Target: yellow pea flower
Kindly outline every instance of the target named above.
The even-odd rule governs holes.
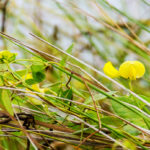
[[[17,53],[12,53],[6,50],[4,51],[0,51],[0,63],[8,63],[14,61],[16,58]]]
[[[34,84],[30,86],[32,87],[31,88],[37,92],[40,92],[40,89],[39,84]]]
[[[42,101],[37,99],[33,97],[28,96],[28,99],[29,103],[33,104],[34,105],[41,105],[44,103]],[[32,84],[31,87],[34,91],[38,92],[43,93],[43,91],[44,90],[40,89],[39,84]],[[26,79],[24,80],[31,79],[33,78],[31,73],[29,73],[25,76],[22,77]],[[28,89],[25,90],[29,91],[30,94],[30,91],[29,89]],[[36,94],[33,94],[31,91],[31,95],[32,94],[34,95]]]
[[[127,61],[123,63],[122,63],[119,68],[119,72],[117,69],[115,69],[111,62],[107,62],[104,67],[103,69],[105,74],[110,77],[113,78],[119,77],[120,76],[127,79],[129,78],[131,80],[136,80],[136,79],[141,77],[143,76],[145,72],[145,68],[143,64],[141,62],[137,61]]]
[[[32,89],[38,92],[40,92],[40,89],[39,84],[35,83],[36,84],[32,84],[31,87]],[[33,79],[32,75],[33,74],[29,73],[26,75],[22,77],[26,79],[25,80]]]
[[[112,78],[120,77],[119,76],[119,71],[114,67],[110,61],[108,62],[104,65],[104,66],[103,70],[106,75]]]
[[[32,75],[33,74],[29,73],[25,76],[22,77],[25,78],[27,80],[28,79],[32,79]]]
[[[143,64],[141,62],[137,61],[128,61],[124,62],[124,63],[120,65],[119,72],[120,76],[127,79],[129,78],[131,80],[136,80],[136,79],[141,77],[143,76],[145,72],[145,68]]]

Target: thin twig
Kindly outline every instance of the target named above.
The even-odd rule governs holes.
[[[99,129],[101,129],[101,122],[99,112],[97,108],[95,100],[91,91],[86,82],[84,80],[85,85],[87,88],[92,98],[93,102],[97,115],[97,116],[99,123]]]
[[[85,138],[84,139],[77,147],[76,150],[78,150],[81,145],[83,144],[90,138],[95,134],[98,132],[96,131],[94,132]]]

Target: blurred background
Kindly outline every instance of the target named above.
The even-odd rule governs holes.
[[[103,66],[107,61],[111,61],[117,69],[121,63],[127,60],[139,60],[145,64],[146,68],[146,73],[143,79],[134,82],[134,89],[136,93],[144,94],[150,96],[149,89],[150,91],[150,64],[149,66],[150,58],[149,54],[150,40],[150,0],[121,0],[123,1],[115,0],[75,0],[69,1],[71,0],[0,0],[0,27],[1,31],[6,33],[21,41],[38,49],[44,51],[61,58],[64,56],[59,53],[52,50],[46,45],[34,39],[29,33],[33,33],[45,39],[51,43],[64,50],[65,50],[74,42],[74,46],[72,54],[87,63],[102,71]],[[18,57],[29,57],[29,55],[13,44],[1,38],[0,41],[0,50],[7,49],[19,53]],[[107,80],[91,72],[95,77],[110,88],[113,89],[117,88]],[[126,82],[122,79],[116,79],[121,81],[126,87]]]

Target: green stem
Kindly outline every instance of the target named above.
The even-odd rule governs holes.
[[[129,78],[129,87],[131,91],[133,91],[132,82]]]

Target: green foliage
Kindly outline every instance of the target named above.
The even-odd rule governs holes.
[[[17,1],[10,1],[6,13],[6,23],[7,25],[6,32],[11,35],[15,34],[14,38],[5,34],[0,32],[2,43],[0,55],[0,136],[0,148],[8,150],[29,149],[37,149],[41,146],[45,149],[50,149],[49,145],[55,149],[54,144],[58,141],[66,143],[66,147],[72,145],[67,149],[76,149],[72,146],[78,146],[84,150],[93,150],[95,149],[108,150],[120,148],[134,150],[139,149],[148,150],[150,146],[149,134],[150,126],[150,95],[149,91],[150,85],[150,76],[149,66],[150,56],[149,49],[150,43],[147,35],[150,31],[150,22],[145,15],[141,14],[141,7],[143,7],[144,13],[149,3],[145,0],[138,1],[139,7],[138,20],[134,15],[133,10],[130,14],[129,7],[125,5],[127,1],[120,1],[117,6],[113,2],[104,0],[88,1],[71,1],[67,0],[62,3],[55,1],[35,1],[31,0],[30,3],[24,1],[26,5],[19,6]],[[129,88],[128,80],[121,78],[115,80],[107,78],[102,72],[103,64],[111,60],[117,69],[125,60],[135,59],[141,61],[145,66],[146,72],[143,78],[132,82],[132,92]],[[28,30],[33,33],[34,39],[30,40],[26,34]],[[34,6],[33,15],[30,9],[25,7],[29,5]],[[13,33],[9,30],[13,27]],[[24,44],[29,42],[31,46]],[[24,42],[18,41],[15,37],[19,39]],[[30,141],[30,146],[26,143]],[[49,6],[44,4],[48,2]]]
[[[107,96],[99,93],[100,94],[95,94],[94,96],[94,100],[97,101],[103,100],[107,98]],[[88,97],[84,103],[86,104],[93,103],[92,98],[90,95],[89,99]],[[112,91],[107,93],[108,95],[112,95],[116,93],[116,91]]]
[[[45,78],[45,72],[44,74],[45,70],[45,66],[41,65],[32,65],[31,68],[33,79],[34,81],[38,83],[43,81]]]
[[[14,115],[12,106],[11,101],[11,92],[9,90],[1,89],[0,90],[0,104],[2,105],[2,109],[4,106],[4,110],[5,110],[11,115],[13,115],[13,113]]]
[[[144,128],[148,128],[147,127],[142,117],[140,116],[136,113],[131,110],[128,109],[123,106],[122,106],[119,104],[113,101],[111,101],[112,105],[112,107],[115,113],[125,119],[131,122]],[[137,106],[136,103],[136,99],[133,99],[131,96],[127,97],[129,96],[126,96],[118,98],[121,100],[119,101],[128,102],[126,103],[131,104]],[[130,132],[131,133],[133,130],[130,131]],[[140,106],[142,106],[141,104]],[[137,130],[136,131],[137,133]]]

